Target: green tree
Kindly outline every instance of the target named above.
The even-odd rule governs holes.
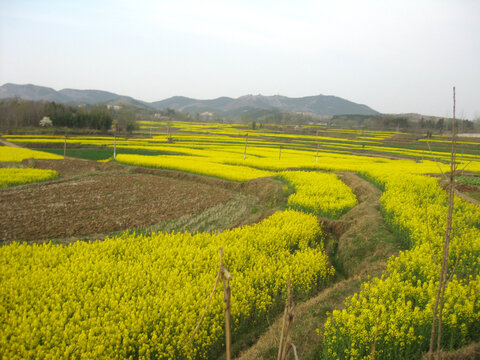
[[[443,132],[444,126],[444,119],[442,118],[440,118],[437,122],[435,126],[435,130],[436,129],[441,133]]]

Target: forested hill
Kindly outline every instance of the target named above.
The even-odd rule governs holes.
[[[237,98],[222,97],[209,100],[201,100],[178,96],[150,103],[138,100],[128,96],[118,95],[110,92],[98,90],[85,90],[65,89],[58,91],[51,88],[34,85],[20,85],[8,83],[0,87],[0,99],[11,98],[18,98],[26,100],[43,101],[51,101],[69,104],[112,104],[120,103],[160,110],[168,108],[192,114],[210,112],[225,117],[238,117],[244,113],[254,110],[268,110],[272,109],[297,113],[303,113],[321,116],[329,116],[347,114],[375,115],[379,113],[365,105],[355,103],[339,97],[320,95],[294,98],[278,95],[273,96],[253,95],[248,95]]]
[[[174,97],[164,100],[151,103],[152,106],[158,109],[169,108],[185,112],[194,113],[211,112],[226,115],[238,115],[243,112],[253,109],[275,109],[299,113],[306,113],[323,116],[329,116],[347,114],[376,115],[378,112],[365,105],[358,104],[335,96],[329,96],[321,95],[296,98],[291,98],[279,95],[272,96],[254,95],[246,95],[236,99],[225,97],[209,100],[199,100],[183,97]]]

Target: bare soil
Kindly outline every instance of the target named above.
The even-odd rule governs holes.
[[[170,230],[209,231],[226,229],[259,221],[284,205],[288,194],[283,194],[281,182],[270,178],[256,179],[249,182],[239,183],[174,171],[139,168],[120,165],[113,162],[103,163],[80,159],[69,158],[62,160],[50,160],[28,159],[22,165],[31,167],[57,170],[59,178],[50,182],[29,184],[0,190],[0,242],[24,241],[37,242],[52,240],[59,242],[70,242],[82,239],[104,239],[109,233],[131,229],[139,229],[147,231]]]
[[[46,239],[70,237],[76,235],[96,233],[105,233],[154,224],[183,215],[201,211],[230,199],[233,193],[223,189],[186,181],[182,181],[150,175],[113,173],[94,176],[83,177],[77,180],[45,184],[40,186],[24,187],[18,190],[4,191],[0,193],[0,241],[34,241]]]
[[[475,205],[480,205],[480,186],[473,185],[460,183],[455,183],[455,195],[461,198],[466,201],[471,203]],[[439,184],[445,191],[448,191],[448,180],[442,179]],[[470,175],[474,173],[468,172],[463,172]]]
[[[9,142],[4,139],[0,138],[0,145],[3,146],[8,146],[18,148],[21,147],[16,144]]]
[[[113,162],[103,163],[87,160],[72,158],[68,158],[64,160],[33,159],[27,159],[22,161],[22,164],[32,167],[42,169],[50,169],[58,172],[60,178],[70,178],[75,176],[79,176],[91,174],[96,174],[108,172],[108,173],[115,172],[125,171],[125,168]]]
[[[203,176],[190,173],[159,169],[143,168],[134,168],[134,172],[145,174],[153,174],[176,179],[192,181],[226,189],[240,192],[258,197],[262,201],[277,203],[285,201],[289,194],[285,194],[282,189],[283,187],[283,182],[268,177],[255,179],[242,183],[224,180],[216,178]]]
[[[476,205],[480,205],[480,186],[471,185],[465,184],[456,184],[455,187],[455,194],[460,197],[466,201]]]
[[[437,356],[436,359],[443,360],[476,360],[480,359],[480,343],[474,342],[464,347],[454,351],[441,351],[435,354]],[[429,354],[425,354],[422,358],[422,360],[430,360]]]

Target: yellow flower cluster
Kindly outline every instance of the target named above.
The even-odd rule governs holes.
[[[24,168],[0,168],[0,188],[40,181],[55,179],[58,175],[57,171],[51,170],[40,169]]]
[[[222,178],[237,181],[245,181],[261,177],[271,176],[271,172],[256,169],[244,166],[236,166],[217,163],[208,158],[196,156],[151,156],[137,155],[119,154],[115,159],[122,163],[168,169],[172,169],[185,171],[198,174]]]
[[[346,185],[333,173],[326,173],[299,171],[292,171],[290,172],[283,172],[276,176],[286,182],[296,191],[288,199],[288,204],[290,208],[303,211],[317,215],[332,218],[337,218],[357,204],[357,200],[351,188]]]
[[[449,161],[449,152],[439,151],[430,152],[425,143],[419,141],[400,146],[383,146],[385,140],[396,133],[389,132],[337,129],[310,126],[306,129],[284,126],[286,132],[266,129],[258,129],[254,130],[243,124],[224,124],[169,121],[139,121],[140,126],[145,129],[162,128],[162,133],[156,132],[145,138],[117,138],[116,144],[117,148],[132,148],[183,153],[184,148],[193,147],[204,150],[222,151],[221,148],[237,146],[239,151],[243,150],[242,146],[248,138],[248,153],[251,154],[260,148],[276,149],[281,145],[291,150],[298,151],[311,151],[320,146],[321,151],[349,153],[354,151],[365,153],[380,153],[413,157],[421,159],[432,155],[443,161]],[[21,135],[6,135],[3,137],[12,142],[32,144],[53,143],[63,144],[65,136]],[[67,138],[67,144],[79,144],[87,146],[113,146],[113,136],[83,136],[72,136]],[[468,154],[463,154],[461,158],[465,163],[478,160],[478,156],[475,152]],[[480,142],[469,141],[459,143],[468,144],[473,150],[475,146],[480,146]],[[311,135],[314,128],[320,131],[319,136]],[[253,150],[252,145],[258,149]],[[447,141],[444,139],[436,141]]]
[[[48,244],[32,245],[15,243],[0,247],[0,357],[7,359],[41,358],[46,359],[65,359],[70,358],[103,359],[131,358],[140,359],[190,359],[213,358],[222,347],[224,335],[223,328],[223,294],[220,288],[215,294],[202,324],[192,342],[187,343],[204,308],[214,283],[219,263],[218,248],[223,247],[225,264],[231,274],[233,333],[238,334],[253,326],[266,322],[266,317],[279,310],[284,302],[287,279],[291,276],[296,297],[304,297],[325,284],[334,272],[323,249],[321,228],[314,216],[291,210],[277,213],[260,223],[216,234],[160,233],[149,236],[128,234],[94,243],[78,242],[65,246]]]
[[[222,294],[216,294],[203,325],[192,343],[184,347],[204,306],[215,277],[218,259],[218,247],[224,247],[227,266],[234,276],[232,282],[233,296],[232,313],[237,334],[263,320],[268,313],[280,307],[288,272],[294,277],[297,295],[303,296],[326,280],[332,273],[321,246],[317,242],[320,232],[313,216],[287,211],[255,225],[218,234],[159,234],[149,237],[126,235],[100,243],[79,243],[65,247],[13,245],[0,248],[0,317],[0,358],[65,358],[83,355],[87,358],[210,358],[222,347]],[[416,359],[427,350],[446,218],[447,199],[436,178],[425,175],[448,170],[448,166],[430,161],[393,160],[386,158],[351,155],[352,151],[383,153],[422,158],[430,154],[425,150],[376,145],[394,133],[353,130],[321,129],[325,134],[319,136],[291,134],[269,130],[252,130],[242,125],[189,123],[174,122],[158,122],[159,127],[186,131],[190,134],[173,134],[174,142],[168,142],[165,134],[149,138],[117,139],[116,147],[158,151],[172,155],[144,156],[119,154],[116,160],[129,164],[173,169],[239,181],[276,174],[297,190],[289,200],[290,207],[330,217],[338,216],[356,204],[355,196],[334,175],[283,171],[290,168],[298,169],[357,172],[384,190],[381,200],[381,209],[387,224],[409,250],[390,260],[382,277],[365,283],[360,292],[347,300],[345,309],[331,313],[325,327],[324,358],[357,359],[371,358],[372,343],[377,340],[375,358],[380,359]],[[455,198],[454,235],[450,250],[450,271],[455,271],[445,293],[443,344],[444,348],[454,348],[480,338],[480,208]],[[113,146],[113,138],[85,138],[67,140],[89,145]],[[480,171],[480,162],[475,154],[465,154],[460,161],[469,162],[467,170]],[[449,161],[449,152],[432,152],[436,158]],[[18,138],[8,140],[42,142],[40,138]],[[51,137],[44,140],[62,142],[64,137]]]
[[[63,157],[58,155],[45,152],[32,150],[24,148],[17,148],[6,146],[0,146],[0,162],[20,162],[25,159],[33,158],[38,159],[63,159]]]
[[[376,359],[407,359],[418,358],[428,350],[436,289],[438,285],[438,277],[447,212],[447,200],[445,192],[438,186],[436,179],[420,175],[405,174],[391,169],[391,172],[373,170],[368,174],[386,189],[380,201],[385,218],[391,228],[411,249],[390,260],[382,278],[364,284],[361,292],[348,299],[344,311],[334,311],[326,322],[324,340],[324,357],[343,359],[369,359],[376,334]],[[442,347],[452,349],[480,339],[480,233],[480,208],[456,198],[453,219],[454,236],[451,242],[449,268],[453,276],[446,289],[443,314]]]
[[[324,349],[324,359],[371,359],[372,347],[376,339],[375,359],[418,359],[428,350],[432,323],[432,312],[436,289],[436,282],[425,282],[415,277],[412,272],[390,271],[387,277],[363,284],[361,292],[346,300],[346,309],[334,311],[325,324]],[[478,325],[480,321],[480,280],[476,278],[471,280],[467,286],[457,279],[452,280],[447,286],[443,311],[442,342],[443,347],[448,349],[457,348],[478,339]],[[424,257],[429,255],[428,251],[420,252],[412,251],[409,261],[400,257],[397,265],[417,267],[414,261],[425,262]]]

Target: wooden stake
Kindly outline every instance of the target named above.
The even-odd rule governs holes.
[[[285,307],[280,340],[278,355],[277,356],[277,360],[287,360],[288,352],[293,346],[294,354],[296,354],[296,349],[294,345],[288,342],[289,331],[291,326],[293,322],[294,314],[294,306],[291,295],[291,283],[290,278],[287,285],[287,299]]]
[[[231,302],[231,289],[229,283],[231,276],[227,269],[223,265],[223,260],[222,260],[221,270],[221,274],[224,287],[225,316],[225,325],[226,347],[226,356],[227,360],[231,360],[231,326],[230,322],[231,314],[230,308]],[[221,259],[223,259],[223,251],[221,247],[219,250]]]
[[[247,145],[248,141],[248,132],[246,135],[245,146],[243,160],[247,159],[246,158]]]
[[[184,346],[188,345],[192,341],[198,330],[204,318],[212,299],[216,290],[219,280],[221,277],[223,265],[222,260],[223,253],[221,248],[219,249],[220,253],[220,264],[219,268],[213,289],[209,297],[208,301],[202,314],[192,334],[189,339],[184,345]]]
[[[67,137],[65,134],[64,143],[64,160],[66,156],[66,149],[67,141]]]
[[[374,360],[375,356],[376,346],[377,342],[378,328],[379,325],[382,312],[382,309],[380,308],[377,320],[375,332],[374,338],[374,342],[372,346],[371,360]]]
[[[116,133],[114,136],[114,149],[113,158],[115,161],[116,157]]]

